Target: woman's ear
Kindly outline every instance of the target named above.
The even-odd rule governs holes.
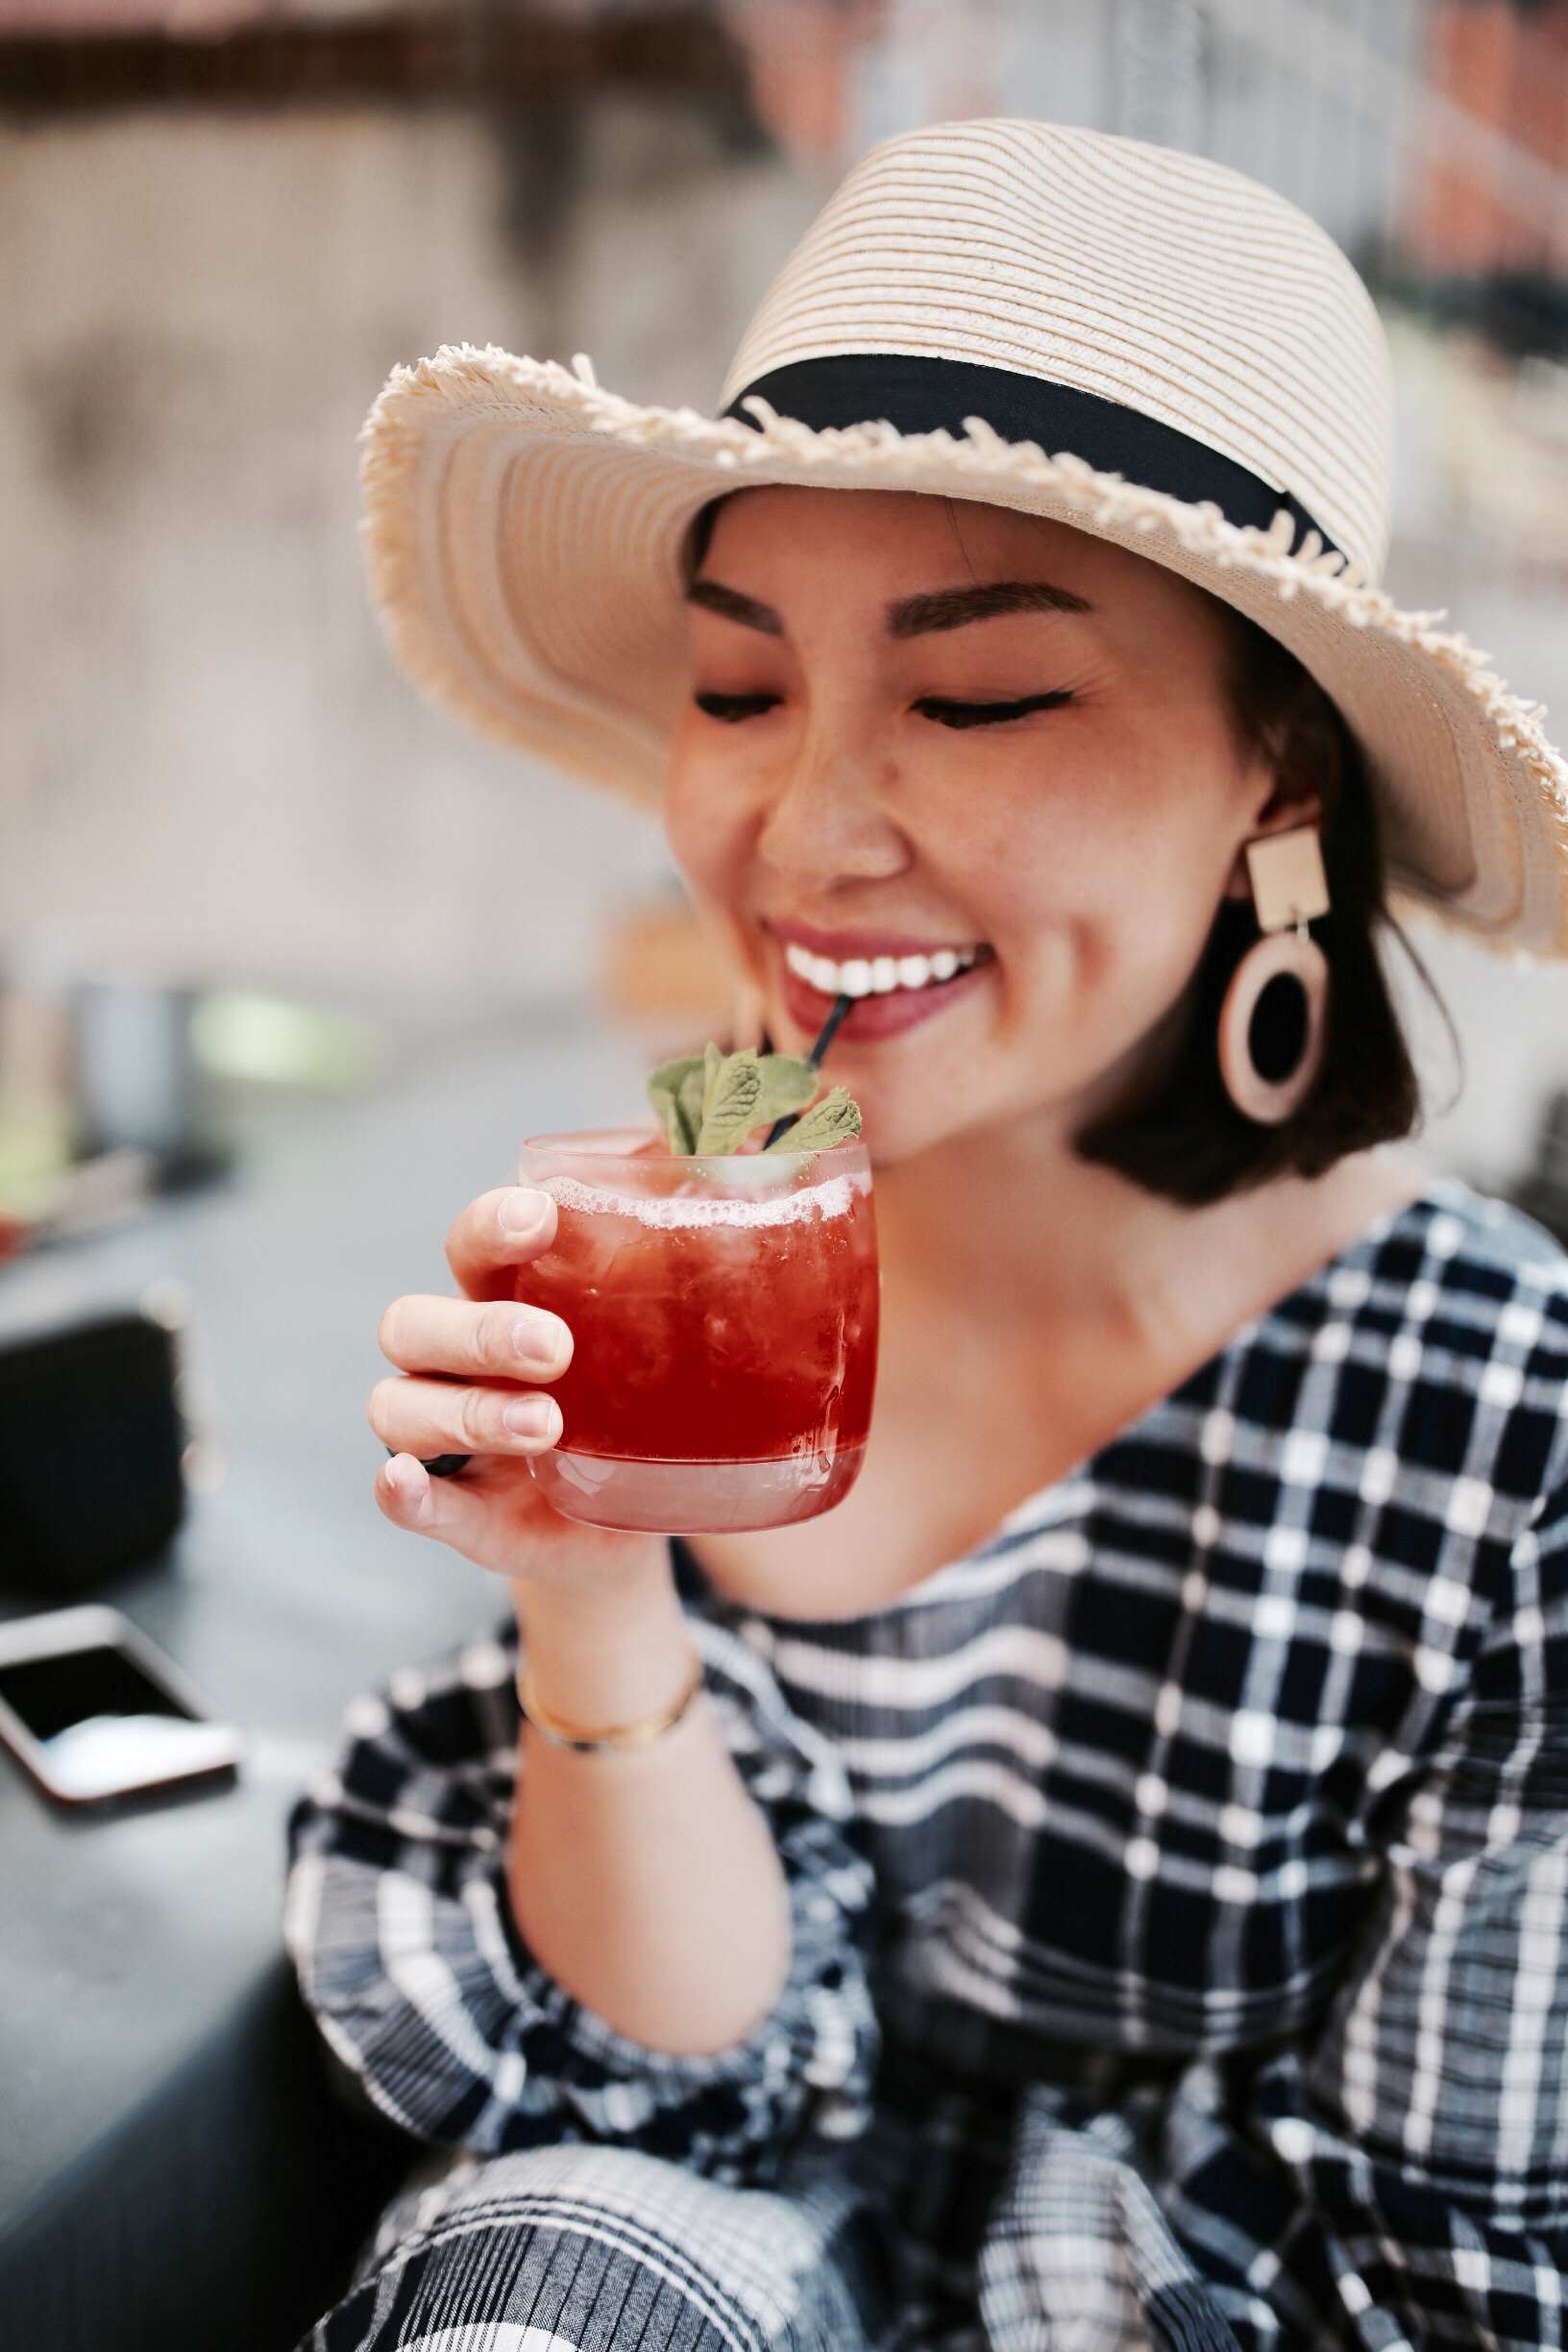
[[[1314,772],[1314,763],[1306,756],[1294,729],[1287,729],[1278,753],[1258,755],[1264,797],[1254,818],[1244,843],[1238,847],[1224,894],[1228,899],[1247,901],[1253,891],[1245,856],[1245,843],[1312,825],[1321,832],[1325,819],[1326,801],[1323,779]]]

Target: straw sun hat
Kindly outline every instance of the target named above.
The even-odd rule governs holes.
[[[478,731],[649,801],[658,799],[685,679],[682,551],[691,521],[715,497],[748,485],[792,484],[943,494],[1052,518],[1145,555],[1236,605],[1290,648],[1335,701],[1368,756],[1394,890],[1496,947],[1568,955],[1568,771],[1539,723],[1438,615],[1402,611],[1376,586],[1388,537],[1390,367],[1368,293],[1331,240],[1288,203],[1239,175],[1192,157],[1081,130],[1002,119],[948,125],[887,142],[855,168],[794,253],[744,338],[714,418],[631,403],[599,387],[586,359],[566,368],[465,345],[394,373],[365,427],[363,473],[371,588],[400,657],[422,687]]]

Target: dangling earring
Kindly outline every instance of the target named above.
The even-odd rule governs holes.
[[[1237,1111],[1257,1124],[1275,1127],[1290,1118],[1305,1100],[1319,1072],[1324,1051],[1329,970],[1325,957],[1306,926],[1328,911],[1330,903],[1317,829],[1310,826],[1248,843],[1246,856],[1261,938],[1239,961],[1219,1015],[1218,1056],[1223,1082]],[[1300,1050],[1292,1068],[1270,1075],[1260,1069],[1254,1055],[1253,1026],[1262,996],[1276,980],[1294,982],[1303,999]]]

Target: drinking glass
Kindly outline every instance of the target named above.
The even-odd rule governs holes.
[[[572,1365],[551,1387],[564,1418],[561,1441],[528,1466],[551,1505],[566,1516],[607,1528],[690,1533],[772,1528],[814,1517],[843,1500],[858,1476],[871,1412],[880,1292],[869,1160],[862,1145],[709,1157],[671,1156],[660,1139],[632,1130],[540,1137],[523,1147],[519,1181],[553,1197],[559,1221],[551,1249],[517,1273],[516,1296],[559,1313],[575,1334]]]

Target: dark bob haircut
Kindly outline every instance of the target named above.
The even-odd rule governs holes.
[[[1241,742],[1275,761],[1284,787],[1315,785],[1323,801],[1322,846],[1331,908],[1311,928],[1331,971],[1320,1075],[1296,1114],[1277,1127],[1256,1124],[1235,1108],[1221,1078],[1217,1050],[1220,1011],[1232,975],[1260,934],[1250,902],[1224,901],[1179,1014],[1175,1048],[1154,1090],[1097,1123],[1077,1139],[1082,1158],[1114,1167],[1147,1188],[1194,1206],[1281,1175],[1319,1176],[1344,1156],[1409,1136],[1420,1116],[1420,1090],[1379,952],[1383,937],[1399,937],[1386,909],[1377,814],[1360,749],[1335,706],[1291,653],[1247,617],[1211,598],[1224,631],[1231,709]],[[1262,995],[1252,1029],[1253,1057],[1263,1076],[1277,1079],[1296,1064],[1304,1035],[1300,990],[1278,981]]]
[[[1318,1176],[1350,1154],[1409,1136],[1420,1116],[1420,1088],[1382,964],[1381,942],[1397,938],[1430,992],[1431,984],[1387,912],[1377,815],[1360,752],[1337,709],[1292,653],[1247,617],[1200,590],[1216,617],[1226,649],[1224,682],[1239,742],[1274,761],[1284,789],[1315,787],[1323,805],[1322,850],[1332,908],[1311,927],[1331,969],[1323,1063],[1313,1088],[1293,1116],[1276,1127],[1259,1125],[1237,1111],[1224,1087],[1217,1055],[1220,1012],[1232,976],[1260,933],[1250,902],[1225,900],[1176,1017],[1174,1046],[1154,1088],[1083,1132],[1076,1146],[1083,1159],[1115,1168],[1146,1188],[1194,1207],[1281,1175]],[[1262,992],[1251,1029],[1253,1057],[1264,1078],[1282,1078],[1297,1062],[1304,1035],[1300,991],[1278,981]],[[687,538],[686,578],[695,577],[709,546],[723,497],[700,510]]]

